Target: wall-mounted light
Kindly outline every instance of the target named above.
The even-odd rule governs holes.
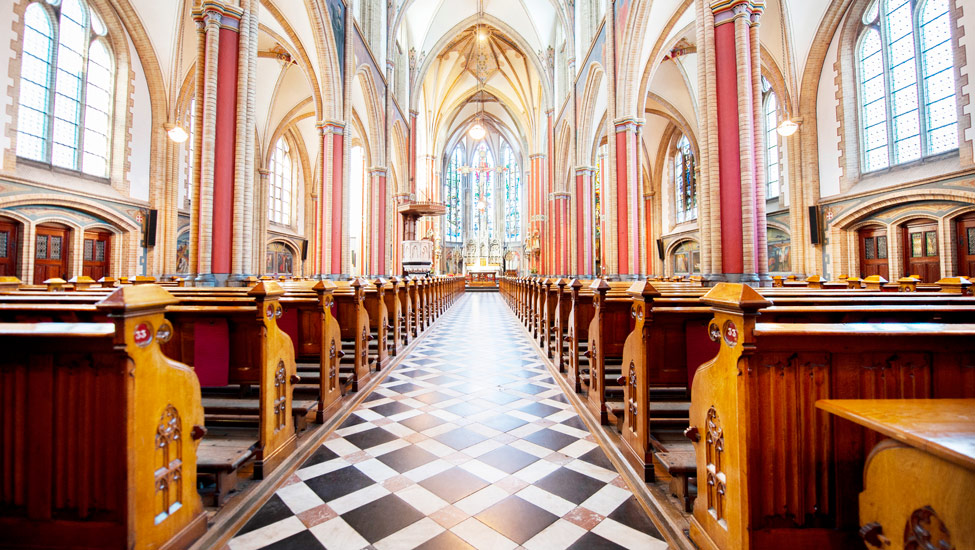
[[[783,119],[776,129],[778,134],[784,137],[788,137],[796,133],[799,127],[798,119],[794,120],[788,117]]]
[[[173,142],[178,143],[183,143],[188,139],[189,135],[185,129],[178,123],[167,125],[167,135]]]

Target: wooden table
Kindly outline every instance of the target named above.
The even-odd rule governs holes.
[[[975,399],[869,399],[859,400],[817,400],[818,408],[892,438],[878,444],[867,458],[864,468],[864,489],[859,498],[860,532],[869,548],[896,550],[907,548],[975,548]]]

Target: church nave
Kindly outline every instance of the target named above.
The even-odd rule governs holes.
[[[228,543],[231,550],[403,548],[443,549],[484,548],[499,550],[521,547],[554,550],[565,548],[666,548],[656,528],[554,380],[529,338],[497,293],[468,293],[450,308],[368,397],[362,402]]]

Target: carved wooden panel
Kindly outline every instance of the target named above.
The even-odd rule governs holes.
[[[706,436],[705,440],[707,477],[706,482],[706,505],[710,514],[718,521],[725,519],[725,497],[727,492],[726,477],[723,468],[724,438],[723,430],[720,419],[713,405],[707,412],[706,421]]]
[[[160,524],[182,506],[183,498],[181,481],[182,476],[183,442],[181,431],[181,420],[178,410],[171,404],[166,407],[161,416],[155,433],[156,465],[154,480],[156,507],[155,524]]]

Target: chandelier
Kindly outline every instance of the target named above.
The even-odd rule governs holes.
[[[487,39],[487,33],[481,30],[481,22],[483,11],[483,0],[479,0],[478,7],[477,21],[475,31],[476,45],[472,48],[472,52],[476,50],[475,56],[477,60],[477,71],[475,75],[478,82],[478,90],[479,110],[474,124],[469,130],[468,134],[471,139],[475,141],[479,141],[485,137],[486,131],[481,122],[483,111],[483,98],[480,97],[482,88],[486,79],[485,60],[487,56],[485,50]]]

